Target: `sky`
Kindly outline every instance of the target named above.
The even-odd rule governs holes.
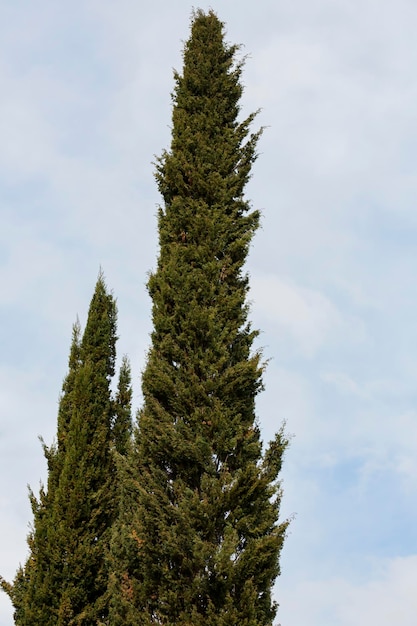
[[[414,626],[417,609],[417,275],[417,77],[417,4],[412,0],[213,0],[210,5],[226,25],[228,42],[242,44],[241,54],[247,56],[243,79],[242,115],[260,109],[254,128],[265,126],[247,195],[253,207],[262,210],[262,227],[254,239],[246,269],[250,276],[251,321],[261,332],[258,343],[269,362],[256,410],[264,439],[268,441],[284,422],[291,441],[282,472],[282,518],[292,518],[274,596],[280,605],[276,623],[282,626]],[[156,265],[158,196],[152,162],[170,143],[172,68],[181,70],[183,42],[188,38],[192,4],[183,0],[117,0],[39,0],[0,0],[0,467],[0,573],[10,581],[27,554],[26,537],[32,520],[26,485],[36,490],[46,478],[46,464],[38,437],[53,442],[61,386],[67,367],[72,325],[78,316],[83,326],[100,267],[119,304],[119,358],[127,352],[133,365],[135,409],[141,404],[140,376],[149,344],[151,303],[146,290],[147,275]],[[12,607],[7,596],[0,593],[0,626],[12,626]]]

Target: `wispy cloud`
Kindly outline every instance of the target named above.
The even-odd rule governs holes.
[[[242,114],[262,107],[257,123],[267,125],[247,194],[263,212],[263,228],[256,236],[250,258],[252,320],[263,331],[259,339],[271,361],[265,375],[266,390],[258,399],[261,429],[267,440],[286,418],[288,431],[295,434],[284,465],[284,514],[297,513],[283,556],[282,576],[277,591],[283,625],[340,626],[414,624],[416,605],[409,587],[416,576],[415,540],[417,475],[416,454],[417,310],[415,296],[417,222],[416,218],[417,92],[415,85],[417,7],[409,0],[395,2],[300,0],[284,4],[266,0],[262,4],[230,2],[216,7],[232,41],[244,42],[243,54],[248,53]],[[2,574],[10,576],[26,553],[25,538],[30,513],[24,485],[36,485],[47,469],[36,436],[54,437],[58,393],[66,368],[71,326],[78,312],[83,322],[100,263],[119,302],[119,353],[130,352],[135,374],[135,404],[140,405],[140,376],[150,332],[150,304],[144,282],[156,259],[156,206],[160,200],[153,178],[151,160],[170,142],[172,67],[181,67],[181,42],[188,34],[189,2],[158,0],[146,6],[133,0],[92,0],[64,5],[47,0],[37,6],[13,2],[0,8],[0,135],[0,277],[2,286],[0,383]],[[0,623],[11,623],[11,607],[6,597],[0,595]]]
[[[286,603],[281,608],[279,616],[282,624],[308,624],[312,626],[336,624],[340,626],[368,626],[374,624],[380,626],[391,626],[396,623],[405,626],[414,626],[417,603],[415,592],[415,581],[417,574],[417,555],[411,555],[407,557],[399,557],[375,563],[370,581],[364,580],[361,572],[357,573],[358,583],[353,583],[349,580],[335,576],[326,580],[304,580],[293,587],[280,585],[281,595],[285,593]]]
[[[255,314],[261,321],[266,320],[275,331],[277,340],[285,338],[287,342],[290,338],[294,341],[296,351],[300,351],[305,357],[312,357],[325,345],[335,341],[362,341],[364,332],[360,320],[349,319],[349,315],[342,313],[332,301],[323,293],[317,290],[297,285],[292,280],[285,280],[275,274],[265,275],[254,274],[252,278],[250,295],[254,303],[253,307]]]

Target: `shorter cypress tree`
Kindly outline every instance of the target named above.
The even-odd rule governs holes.
[[[107,290],[102,274],[100,274],[90,306],[85,330],[82,339],[78,322],[74,327],[69,362],[69,370],[63,384],[63,391],[59,406],[56,444],[49,448],[43,445],[48,464],[47,490],[42,488],[38,499],[30,491],[30,496],[34,518],[33,529],[28,538],[29,556],[24,566],[18,569],[13,585],[2,580],[2,587],[9,594],[15,608],[15,623],[19,626],[87,626],[107,623],[108,605],[108,577],[107,554],[111,528],[117,509],[116,470],[113,455],[113,448],[122,453],[127,449],[131,431],[130,407],[131,399],[130,369],[127,359],[123,359],[116,398],[112,397],[111,384],[115,372],[117,311],[114,298]]]

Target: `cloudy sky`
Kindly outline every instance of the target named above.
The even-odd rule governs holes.
[[[248,264],[251,279],[252,321],[262,331],[259,342],[270,362],[257,408],[265,440],[285,421],[292,440],[283,471],[283,516],[294,516],[281,560],[282,574],[275,588],[281,626],[414,626],[417,609],[417,267],[417,77],[417,5],[414,0],[213,0],[211,5],[226,24],[228,41],[243,44],[242,53],[248,55],[244,78],[243,111],[261,110],[257,123],[266,127],[247,195],[263,215],[263,227],[255,239]],[[135,378],[135,407],[140,406],[140,377],[150,333],[150,303],[145,287],[147,272],[155,266],[157,247],[155,212],[159,201],[151,162],[170,142],[172,68],[180,69],[182,43],[188,36],[192,4],[183,0],[87,0],[57,1],[0,0],[0,398],[0,573],[10,580],[27,553],[25,539],[31,517],[26,484],[36,489],[47,473],[38,435],[51,443],[55,433],[58,396],[66,370],[72,324],[78,315],[83,324],[100,265],[119,305],[119,355],[130,354]],[[0,594],[0,625],[12,626],[12,609],[7,596]]]

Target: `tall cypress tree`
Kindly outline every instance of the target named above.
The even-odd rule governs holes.
[[[239,122],[242,62],[235,60],[239,47],[225,43],[223,25],[212,11],[206,14],[199,10],[193,15],[190,39],[185,44],[183,74],[175,73],[171,148],[158,161],[156,178],[164,202],[159,211],[159,257],[156,271],[150,276],[148,287],[153,303],[153,324],[152,343],[143,377],[144,406],[140,414],[135,446],[123,468],[122,497],[119,521],[115,528],[112,553],[114,566],[110,624],[161,624],[172,626],[258,626],[271,624],[277,609],[270,592],[279,571],[279,556],[288,522],[279,522],[280,487],[277,480],[287,442],[281,430],[263,454],[254,401],[262,386],[262,355],[252,348],[257,333],[248,322],[248,277],[243,268],[260,216],[243,197],[261,131],[250,133],[254,114]]]
[[[108,573],[106,558],[111,528],[117,509],[117,492],[115,486],[115,467],[112,448],[119,448],[121,440],[126,448],[130,432],[130,373],[127,361],[122,364],[117,399],[112,398],[110,385],[115,372],[116,308],[113,296],[108,293],[102,276],[100,274],[90,306],[86,327],[81,340],[79,324],[74,327],[68,374],[64,382],[59,408],[56,444],[49,449],[43,445],[48,462],[47,490],[42,490],[39,499],[30,494],[34,517],[33,530],[28,539],[30,554],[25,566],[19,569],[13,585],[3,584],[15,607],[15,623],[19,626],[54,626],[87,625],[107,623],[108,603],[107,581]],[[113,431],[117,424],[117,437]]]

